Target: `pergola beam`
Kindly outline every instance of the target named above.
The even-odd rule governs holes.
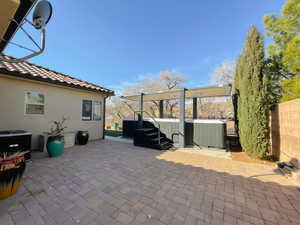
[[[195,98],[216,97],[222,97],[231,96],[231,86],[226,86],[222,87],[216,86],[209,86],[205,87],[195,88],[190,89],[186,89],[185,94],[186,99],[191,98]],[[180,93],[181,90],[172,90],[170,91],[165,91],[153,93],[145,93],[144,96],[144,101],[151,101],[170,100],[179,99]],[[138,101],[140,95],[135,95],[131,96],[123,96],[123,98],[134,101]]]

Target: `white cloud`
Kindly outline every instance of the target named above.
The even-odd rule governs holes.
[[[210,56],[206,56],[206,57],[202,59],[202,63],[206,64],[210,64],[214,61],[214,57]]]
[[[122,82],[121,82],[118,84],[108,85],[107,87],[110,89],[114,90],[116,96],[118,96],[122,95],[122,93],[123,89],[128,87],[131,86],[138,84],[138,82],[134,82],[124,81]]]
[[[121,96],[124,89],[138,84],[148,79],[154,79],[159,76],[160,73],[162,72],[169,71],[173,73],[178,73],[180,72],[176,69],[163,69],[165,70],[161,70],[158,72],[153,73],[149,73],[141,74],[137,75],[136,79],[132,81],[123,81],[117,84],[115,84],[107,85],[107,88],[112,89],[115,93],[116,96]]]

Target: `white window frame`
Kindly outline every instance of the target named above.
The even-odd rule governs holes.
[[[102,119],[102,101],[100,100],[96,100],[82,99],[81,104],[82,107],[81,114],[82,121],[101,121]],[[88,101],[92,102],[91,107],[92,107],[91,112],[91,116],[90,118],[92,119],[85,119],[82,114],[83,114],[83,103],[84,101]],[[95,102],[97,102],[99,104],[100,108],[100,114],[99,119],[95,118],[94,111],[95,113]]]
[[[81,117],[82,121],[92,121],[93,119],[93,101],[88,99],[82,99],[81,104],[81,108],[82,106],[81,111]],[[84,104],[83,106],[84,101],[87,101],[92,102],[91,107],[91,112],[90,119],[88,119],[84,118],[83,114],[83,110]]]
[[[45,115],[45,94],[41,92],[33,91],[25,91],[24,94],[24,114],[26,115],[37,116],[41,116]],[[44,103],[33,103],[35,104],[29,103],[27,101],[27,94],[29,93],[40,94],[44,96]],[[40,105],[44,107],[44,109],[43,114],[35,114],[27,113],[27,105]]]
[[[95,121],[101,121],[102,119],[102,112],[101,114],[102,110],[102,102],[99,100],[95,100],[93,101],[92,102],[92,118],[93,116],[92,120]],[[100,109],[99,113],[99,115],[100,113],[99,118],[95,118],[94,111],[95,113],[95,109],[94,106],[95,108],[95,103],[99,104],[99,108],[100,106],[99,111]]]

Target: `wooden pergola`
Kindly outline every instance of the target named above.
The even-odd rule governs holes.
[[[179,99],[179,133],[183,135],[179,135],[179,146],[184,148],[185,144],[184,132],[185,122],[185,103],[186,99],[193,99],[193,119],[197,119],[197,98],[218,97],[227,97],[231,96],[231,85],[228,86],[209,86],[194,88],[189,88],[191,89],[184,88],[177,90],[164,91],[152,93],[142,93],[138,95],[126,96],[122,96],[121,98],[133,101],[139,101],[139,111],[137,111],[139,114],[139,127],[142,128],[143,124],[143,103],[147,101],[159,101],[159,112],[160,118],[163,118],[163,112],[164,100],[170,100]]]

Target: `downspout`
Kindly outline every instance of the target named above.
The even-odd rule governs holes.
[[[106,99],[110,96],[105,96],[103,102],[104,106],[103,104],[103,125],[102,130],[103,128],[103,134],[102,139],[105,139],[105,126],[106,116],[105,118],[106,112]]]

